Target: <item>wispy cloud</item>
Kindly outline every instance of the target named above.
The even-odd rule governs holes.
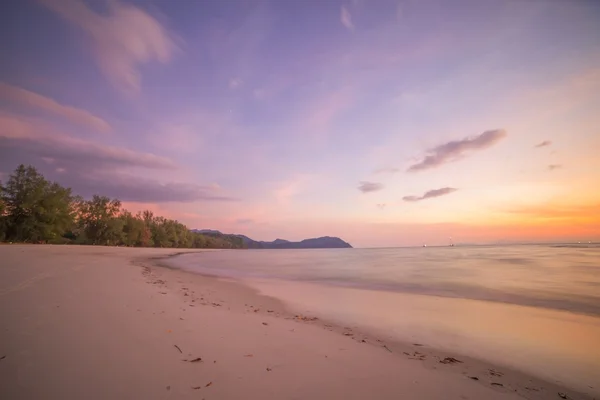
[[[364,193],[366,193],[378,191],[383,189],[384,185],[380,183],[376,182],[361,181],[358,186],[358,190]]]
[[[543,141],[534,146],[536,148],[540,148],[549,146],[553,143],[552,142],[548,140],[544,140],[546,141]]]
[[[456,141],[451,141],[431,149],[427,153],[423,160],[409,167],[406,172],[414,172],[434,168],[447,163],[459,160],[464,157],[467,153],[488,148],[507,136],[506,130],[500,129],[486,131],[479,135]]]
[[[0,115],[0,163],[0,171],[9,172],[21,163],[34,165],[47,177],[72,188],[76,193],[86,197],[99,193],[126,201],[155,203],[168,202],[223,201],[236,201],[234,197],[223,195],[219,186],[214,184],[202,185],[186,182],[162,182],[156,179],[157,172],[163,171],[168,173],[179,168],[174,162],[167,158],[152,154],[92,142],[71,137],[56,133],[44,125],[13,116]],[[137,173],[151,172],[152,178],[147,178]]]
[[[352,16],[350,12],[346,6],[342,5],[341,8],[340,20],[343,25],[348,29],[350,30],[354,30],[354,25],[352,21]]]
[[[77,193],[85,197],[90,197],[94,194],[101,194],[127,201],[149,203],[163,203],[176,202],[180,203],[197,202],[228,202],[239,201],[236,198],[219,194],[209,185],[199,185],[194,183],[172,182],[162,182],[152,179],[146,179],[131,175],[112,171],[108,172],[95,171],[83,174],[72,171],[66,176],[60,177],[60,181],[66,185],[73,187]]]
[[[400,171],[400,169],[393,167],[382,167],[384,168],[379,168],[374,171],[375,174],[382,174],[387,173],[392,174],[396,173]]]
[[[91,47],[100,69],[113,85],[125,92],[136,92],[140,90],[141,84],[141,77],[138,69],[139,65],[152,61],[167,63],[177,48],[173,37],[160,22],[143,10],[135,6],[114,0],[108,2],[108,14],[104,15],[92,10],[82,0],[38,0],[44,5],[67,21],[81,29],[91,41]]]
[[[421,201],[426,199],[438,197],[442,196],[447,195],[456,191],[458,189],[449,187],[448,187],[427,191],[424,195],[420,196],[407,196],[403,197],[403,200],[409,202],[414,202]]]
[[[239,78],[231,78],[229,81],[229,88],[232,89],[232,90],[237,88],[243,83],[241,79]]]
[[[239,218],[241,219],[236,219],[235,222],[236,224],[245,225],[249,225],[254,223],[255,222],[253,219],[247,218]]]
[[[40,159],[44,158],[54,160],[64,168],[92,169],[109,168],[138,167],[157,169],[177,169],[176,164],[169,159],[149,153],[138,152],[124,148],[105,145],[68,136],[50,131],[45,125],[33,122],[17,117],[0,115],[0,148],[6,156],[2,159],[11,159],[20,158],[24,160]]]
[[[9,102],[49,112],[64,118],[74,123],[89,127],[101,132],[107,132],[111,131],[111,126],[104,120],[85,110],[74,107],[61,104],[53,99],[28,90],[0,82],[0,98]]]
[[[563,167],[563,165],[561,164],[551,164],[547,167],[549,171],[557,170],[558,169],[562,169]]]

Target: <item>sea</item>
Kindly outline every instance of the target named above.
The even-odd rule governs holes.
[[[600,394],[600,244],[559,244],[355,249],[237,250],[184,254],[169,260],[172,266],[199,273],[238,280],[255,288],[263,294],[280,299],[294,310],[372,332],[392,340],[416,342],[514,368],[595,395]]]

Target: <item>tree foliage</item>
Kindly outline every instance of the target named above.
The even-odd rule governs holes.
[[[48,181],[33,167],[20,165],[9,178],[4,187],[0,181],[0,240],[17,242],[50,243],[68,243],[138,247],[193,248],[244,248],[241,238],[230,235],[206,235],[190,231],[183,223],[155,215],[148,210],[134,214],[122,208],[121,202],[117,199],[111,199],[105,196],[95,195],[88,201],[72,194],[70,188],[65,188],[57,183]]]

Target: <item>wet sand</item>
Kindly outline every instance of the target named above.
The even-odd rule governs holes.
[[[98,247],[5,245],[0,250],[0,399],[174,399],[178,398],[221,399],[249,398],[264,399],[400,398],[409,399],[561,399],[588,399],[592,397],[526,375],[458,354],[432,349],[422,343],[393,342],[368,332],[317,319],[312,315],[298,315],[276,299],[258,294],[255,289],[236,282],[208,277],[159,266],[160,258],[175,252],[171,249],[135,249]]]

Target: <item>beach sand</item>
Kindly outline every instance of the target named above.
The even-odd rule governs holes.
[[[408,399],[592,399],[587,396],[542,380],[467,357],[431,349],[418,343],[389,343],[374,335],[304,315],[297,316],[278,300],[257,294],[256,290],[239,283],[162,267],[160,258],[176,252],[172,249],[137,249],[77,246],[4,245],[0,249],[0,399],[8,399],[262,399]]]

